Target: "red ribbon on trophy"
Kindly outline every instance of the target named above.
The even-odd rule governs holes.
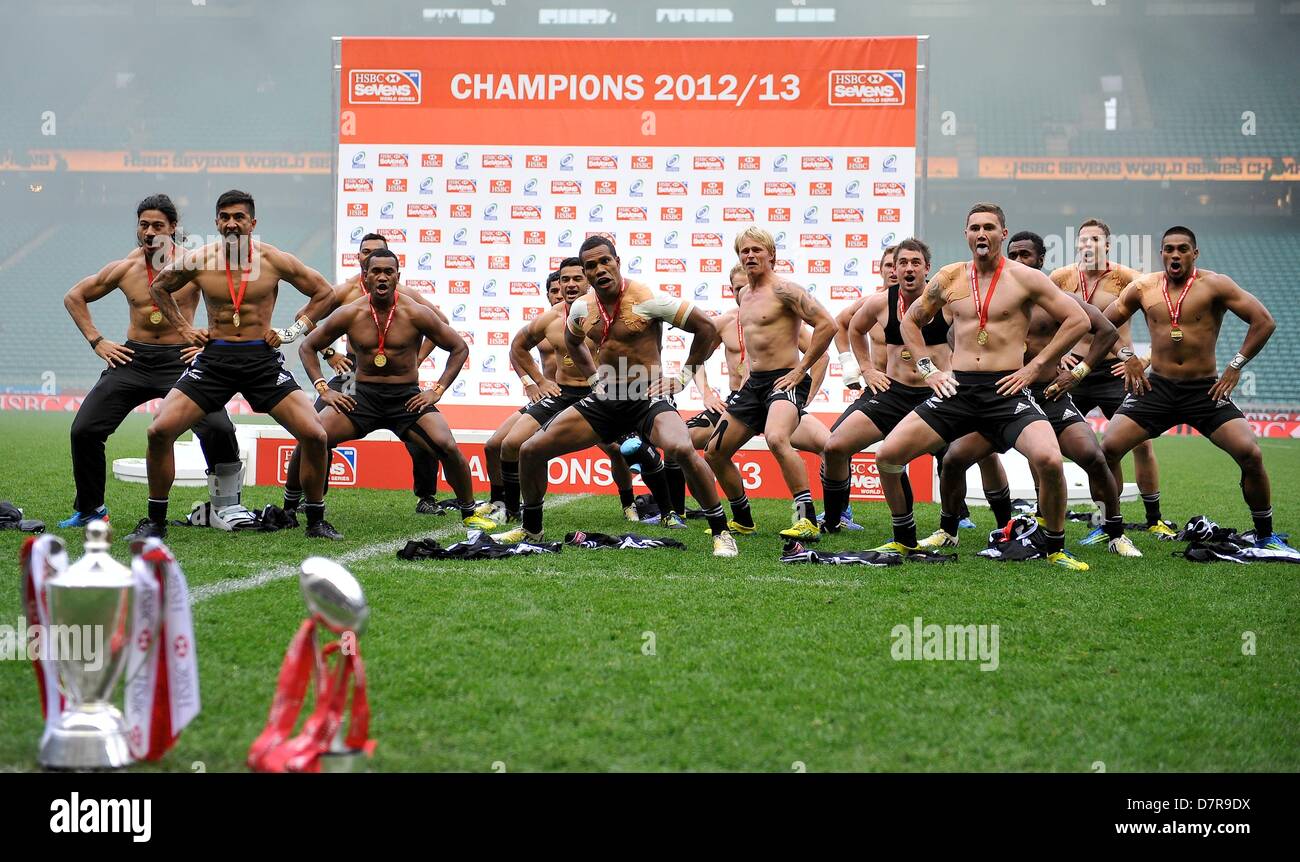
[[[28,626],[38,626],[41,632],[50,632],[48,600],[45,588],[45,578],[67,569],[68,558],[65,546],[59,538],[47,534],[26,539],[20,551],[20,558],[23,575],[23,600]],[[39,689],[41,708],[47,731],[58,721],[66,705],[58,684],[58,671],[55,663],[44,656],[44,647],[32,661]]]
[[[130,630],[132,642],[127,661],[126,717],[131,755],[138,760],[158,760],[174,745],[182,730],[200,711],[199,682],[196,647],[186,579],[175,558],[158,539],[150,539],[132,564],[135,592]],[[157,643],[150,643],[156,632]]]
[[[322,756],[331,754],[372,755],[376,742],[368,738],[370,713],[367,695],[364,664],[354,637],[346,654],[338,640],[319,647],[317,633],[320,616],[314,615],[303,622],[290,644],[282,663],[266,726],[250,748],[247,763],[256,772],[322,772]],[[306,696],[308,684],[315,677],[316,703],[298,735],[292,735]],[[350,688],[352,692],[348,731],[341,750],[333,745],[342,725]],[[331,669],[329,658],[334,652],[339,654]]]

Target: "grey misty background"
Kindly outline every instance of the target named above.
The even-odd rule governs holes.
[[[1201,2],[1054,0],[1024,3],[923,0],[919,2],[743,2],[722,0],[700,7],[607,0],[586,1],[581,8],[607,11],[606,23],[591,26],[539,24],[559,3],[476,0],[452,7],[402,0],[357,4],[239,0],[41,0],[37,3],[3,0],[0,56],[6,84],[0,105],[0,194],[0,392],[85,391],[102,368],[62,308],[61,297],[72,283],[132,248],[134,205],[147,194],[163,190],[173,197],[190,232],[209,232],[214,198],[227,187],[245,188],[258,198],[259,233],[331,275],[333,198],[331,176],[37,172],[21,170],[28,149],[330,151],[335,143],[331,109],[331,35],[588,38],[828,36],[930,34],[929,153],[958,159],[959,178],[928,180],[924,230],[939,266],[967,255],[960,231],[970,202],[993,199],[1007,210],[1010,229],[1060,235],[1091,214],[1107,220],[1116,233],[1154,236],[1175,222],[1197,230],[1205,268],[1226,272],[1263,299],[1281,324],[1240,403],[1300,406],[1295,274],[1300,268],[1300,231],[1294,208],[1295,183],[1262,180],[1231,182],[1005,181],[977,177],[980,156],[1300,157],[1300,1]],[[92,306],[97,324],[113,340],[125,336],[126,304],[114,296]],[[1226,322],[1218,356],[1221,368],[1240,343],[1244,326]],[[672,23],[675,16],[715,17],[730,9],[730,23]],[[297,301],[282,302],[276,322],[287,323]],[[53,112],[56,135],[42,135],[45,112]],[[1113,129],[1106,129],[1107,100],[1113,98]]]

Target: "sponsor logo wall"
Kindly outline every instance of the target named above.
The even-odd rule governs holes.
[[[879,284],[880,250],[910,234],[915,212],[915,38],[745,42],[741,40],[626,41],[615,45],[588,41],[348,39],[343,42],[342,108],[355,116],[356,135],[339,139],[337,280],[357,274],[356,245],[363,234],[381,230],[405,261],[403,279],[438,304],[471,344],[471,361],[441,403],[458,427],[487,427],[524,398],[516,373],[492,341],[489,333],[514,332],[545,309],[545,277],[596,232],[615,240],[625,277],[719,314],[735,306],[727,275],[735,262],[734,237],[752,223],[764,227],[777,238],[777,272],[806,288],[833,314]],[[844,399],[838,365],[834,365],[809,408],[833,414]],[[690,336],[665,328],[665,370],[678,371],[688,354]],[[706,366],[711,384],[725,395],[729,387],[721,350]],[[694,385],[676,400],[686,414],[703,408]],[[422,382],[435,380],[444,354],[436,353],[421,371]],[[498,408],[456,414],[457,406]],[[485,71],[483,56],[498,58]]]

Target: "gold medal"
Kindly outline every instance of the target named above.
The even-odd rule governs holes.
[[[384,367],[387,363],[387,356],[383,353],[378,353],[374,356],[373,363],[376,367]]]
[[[906,362],[910,362],[913,357],[912,353],[908,349],[903,349],[900,354],[901,359]]]
[[[1176,342],[1180,342],[1184,338],[1183,332],[1180,327],[1176,326],[1171,327],[1170,334],[1171,339]]]
[[[562,364],[566,367],[570,367],[574,365],[574,362],[571,356],[565,355],[563,359]]]
[[[150,324],[157,325],[162,323],[163,319],[163,315],[160,310],[156,309],[152,311],[149,317]]]
[[[240,327],[240,316],[238,311],[235,311],[232,316],[232,321],[234,325],[238,328]]]
[[[988,332],[984,329],[980,329],[977,336],[977,341],[980,346],[983,346],[987,344],[989,339]]]

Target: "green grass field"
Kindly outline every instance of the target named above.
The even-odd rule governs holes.
[[[964,531],[959,564],[874,568],[780,565],[777,530],[789,523],[789,501],[755,501],[755,513],[765,534],[741,538],[738,560],[715,560],[701,522],[692,522],[687,551],[584,552],[489,563],[402,562],[392,551],[403,540],[455,529],[452,517],[417,516],[410,493],[346,490],[329,494],[329,518],[348,538],[327,546],[296,533],[234,534],[175,527],[169,539],[193,590],[297,563],[310,553],[346,555],[372,606],[371,626],[361,642],[370,678],[376,770],[490,771],[498,760],[509,771],[791,771],[799,761],[810,771],[1090,771],[1099,760],[1107,772],[1300,770],[1300,569],[1284,565],[1196,565],[1169,557],[1176,546],[1135,535],[1144,560],[1121,560],[1096,547],[1074,549],[1093,569],[1071,574],[1039,563],[1001,564],[973,557],[992,518],[977,509],[978,531]],[[201,598],[194,608],[204,709],[161,765],[134,768],[240,770],[249,744],[262,727],[284,649],[305,612],[294,577]],[[67,515],[72,495],[67,436],[71,415],[0,414],[5,449],[0,494],[51,525]],[[1179,521],[1204,512],[1225,525],[1249,527],[1235,466],[1204,439],[1159,440],[1166,517]],[[971,661],[894,661],[890,630],[919,616],[927,623],[1000,626],[999,668],[985,673]],[[0,770],[33,770],[41,723],[31,664],[14,661],[0,666]],[[1300,441],[1262,441],[1273,484],[1278,529],[1300,531]],[[550,539],[570,530],[625,532],[614,497],[566,498],[546,519]],[[854,508],[866,531],[829,538],[823,549],[867,548],[887,539],[889,520],[882,503]],[[108,501],[117,529],[128,530],[144,512],[145,488],[109,478]],[[18,624],[18,533],[0,533],[12,588],[0,591],[0,620]],[[133,415],[109,444],[109,458],[142,455],[145,417]],[[182,516],[203,489],[175,490],[172,516]],[[250,488],[249,506],[280,501],[277,489]],[[936,505],[917,511],[923,535],[937,523]],[[1256,655],[1243,655],[1244,632],[1255,634]],[[1071,545],[1087,531],[1073,522],[1066,535]],[[1128,520],[1141,520],[1141,505],[1126,506]],[[67,530],[75,559],[81,538]]]

